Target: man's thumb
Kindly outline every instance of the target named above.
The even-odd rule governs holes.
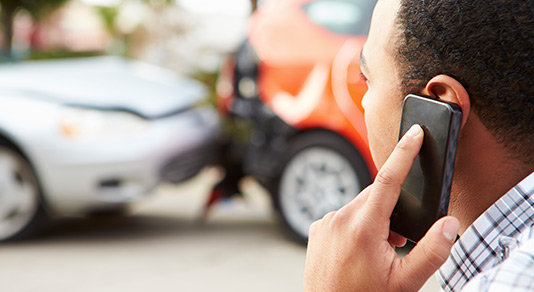
[[[414,279],[409,285],[414,285],[412,288],[418,289],[423,286],[426,281],[447,259],[458,232],[459,228],[459,221],[453,217],[448,216],[437,220],[422,239],[418,243],[409,254],[402,259],[402,270],[399,272],[407,279]]]

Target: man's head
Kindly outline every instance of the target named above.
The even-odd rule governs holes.
[[[458,80],[466,89],[470,97],[471,107],[489,131],[515,156],[533,163],[534,119],[534,2],[501,0],[493,1],[467,0],[460,1],[444,0],[403,0],[397,16],[397,24],[399,35],[396,59],[401,69],[402,88],[404,93],[416,92],[424,88],[428,80],[437,74],[446,74]]]
[[[365,64],[362,69],[369,79],[369,91],[363,101],[374,159],[380,167],[395,143],[396,137],[402,99],[407,93],[423,93],[439,96],[443,88],[431,84],[434,78],[442,74],[457,82],[452,89],[462,87],[468,97],[471,110],[495,138],[508,150],[511,157],[519,158],[527,164],[534,165],[534,153],[532,144],[534,139],[534,57],[531,52],[534,47],[534,6],[531,1],[425,0],[380,0],[375,10],[368,42],[363,53]]]

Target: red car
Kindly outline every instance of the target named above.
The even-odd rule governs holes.
[[[244,173],[252,175],[271,192],[275,206],[288,230],[300,241],[306,241],[310,224],[328,212],[337,209],[348,202],[371,182],[376,172],[369,150],[361,100],[367,89],[365,82],[360,78],[359,54],[366,39],[372,13],[376,0],[271,0],[260,6],[251,19],[247,39],[228,63],[222,68],[217,90],[219,111],[225,115],[249,122],[252,126],[253,132],[241,158]]]

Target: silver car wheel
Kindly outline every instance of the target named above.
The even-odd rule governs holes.
[[[8,239],[16,235],[26,227],[32,219],[37,211],[39,203],[39,191],[37,182],[30,166],[21,155],[11,150],[4,148],[0,148],[0,240]]]
[[[310,225],[315,221],[321,218],[327,213],[338,209],[353,199],[361,189],[361,185],[358,176],[349,161],[339,153],[329,148],[315,146],[306,148],[294,155],[285,168],[282,173],[279,192],[280,198],[281,211],[292,229],[306,239]]]

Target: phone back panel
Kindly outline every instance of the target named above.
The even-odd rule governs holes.
[[[447,214],[458,137],[462,116],[460,108],[456,105],[425,97],[414,95],[408,95],[404,102],[399,135],[399,140],[413,124],[420,124],[425,134],[422,147],[403,185],[399,200],[391,217],[391,229],[415,242],[422,238],[426,232],[436,220]]]

